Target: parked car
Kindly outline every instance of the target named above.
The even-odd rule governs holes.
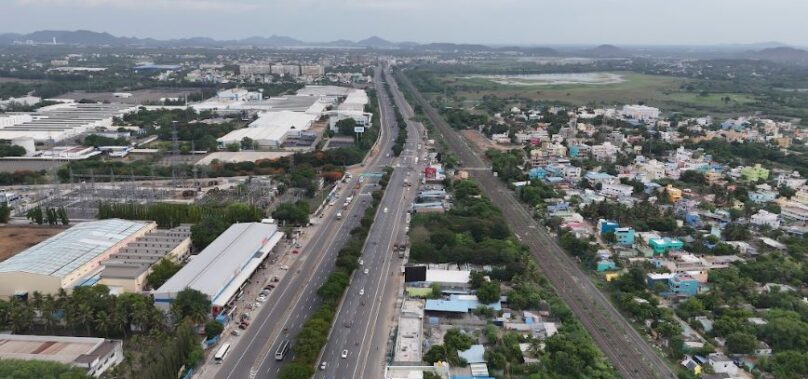
[[[341,352],[341,358],[343,358],[343,359],[347,358],[348,354],[348,350],[346,349]]]

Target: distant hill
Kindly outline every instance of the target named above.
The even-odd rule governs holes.
[[[749,53],[749,57],[758,59],[784,63],[801,64],[808,64],[808,51],[791,47],[781,46],[783,47],[778,47],[768,48]]]
[[[399,46],[394,43],[381,38],[377,36],[373,36],[366,39],[361,40],[356,42],[356,45],[364,47],[377,48],[384,49],[395,48]]]
[[[631,55],[627,51],[620,48],[616,46],[608,44],[604,44],[590,49],[586,49],[580,52],[585,56],[603,58],[625,57]]]

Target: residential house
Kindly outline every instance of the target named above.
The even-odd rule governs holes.
[[[616,183],[612,184],[608,183],[602,185],[601,192],[604,196],[614,198],[628,198],[632,196],[633,190],[633,186]]]
[[[684,246],[683,242],[677,239],[665,238],[660,238],[651,238],[647,241],[649,246],[653,251],[654,255],[663,254],[677,250],[681,250]]]
[[[731,375],[736,375],[739,369],[730,358],[721,353],[711,353],[708,357],[708,363],[713,369],[714,373],[723,373]]]
[[[688,297],[698,295],[699,286],[699,282],[691,276],[686,274],[675,274],[669,281],[669,288],[672,296],[683,297]]]
[[[615,160],[618,149],[619,148],[611,143],[612,142],[607,141],[600,145],[596,145],[592,146],[592,154],[594,159],[598,161],[603,161],[610,162]]]
[[[672,185],[668,184],[665,188],[666,193],[668,198],[670,202],[675,203],[682,199],[682,195],[683,191],[680,189],[673,187]]]
[[[755,214],[751,216],[750,221],[753,225],[762,226],[766,225],[774,229],[779,228],[780,222],[779,215],[769,212],[765,210],[761,209]]]
[[[635,232],[633,228],[629,227],[624,227],[620,228],[616,228],[614,231],[617,243],[621,245],[627,245],[629,246],[634,244],[635,236]]]

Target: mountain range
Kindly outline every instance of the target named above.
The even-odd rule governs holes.
[[[631,57],[643,51],[640,47],[623,48],[607,44],[594,47],[578,46],[556,46],[552,47],[532,46],[495,46],[480,44],[392,42],[376,36],[356,41],[342,39],[326,42],[306,42],[291,37],[278,35],[249,37],[235,40],[218,40],[206,37],[198,37],[162,40],[150,38],[125,37],[115,36],[109,33],[84,30],[69,31],[61,30],[44,30],[26,34],[12,33],[0,33],[0,45],[7,45],[23,43],[45,44],[54,43],[66,45],[90,46],[131,47],[193,47],[204,48],[227,47],[292,48],[356,48],[409,50],[443,52],[519,51],[527,55],[540,56],[579,56],[601,58]],[[710,50],[736,58],[756,59],[787,63],[808,64],[808,51],[786,46],[773,41],[765,43],[727,46],[717,45]],[[681,51],[685,51],[692,48],[681,47]],[[705,46],[697,49],[711,49]]]

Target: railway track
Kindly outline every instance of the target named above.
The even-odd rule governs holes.
[[[653,378],[676,378],[673,370],[659,355],[655,347],[643,338],[619,312],[608,299],[590,280],[574,259],[567,254],[540,224],[534,220],[528,208],[516,198],[514,194],[488,170],[470,170],[468,175],[481,185],[483,191],[504,214],[509,226],[529,249],[537,262],[540,270],[577,317],[601,350],[624,378],[648,379]],[[441,133],[449,147],[461,160],[464,166],[475,167],[487,167],[486,161],[476,154],[461,135],[451,128],[431,105],[412,85],[404,74],[398,79],[408,88],[433,124]],[[393,88],[396,96],[402,96],[396,84]]]

